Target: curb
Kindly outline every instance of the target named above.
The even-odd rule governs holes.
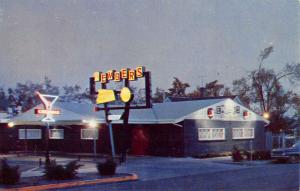
[[[133,181],[138,180],[138,175],[131,173],[131,174],[126,176],[120,177],[104,178],[100,179],[86,180],[70,182],[61,183],[53,184],[49,184],[36,186],[32,186],[17,188],[7,189],[7,191],[38,191],[51,189],[55,189],[72,187],[81,186],[98,184],[103,183],[113,183],[118,182]]]

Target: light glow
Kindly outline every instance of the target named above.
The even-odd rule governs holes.
[[[88,126],[91,128],[97,128],[98,127],[98,123],[94,120],[90,120],[89,122],[88,120]]]
[[[8,125],[9,128],[13,128],[15,126],[14,122],[9,122]]]
[[[268,119],[270,118],[270,114],[268,112],[264,112],[263,114],[263,118]]]

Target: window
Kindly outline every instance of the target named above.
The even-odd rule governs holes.
[[[235,109],[235,113],[239,114],[240,112],[240,106],[236,106]]]
[[[18,132],[19,139],[41,139],[41,129],[19,129]],[[26,131],[26,135],[25,137],[25,133]]]
[[[49,132],[49,138],[52,139],[64,139],[64,129],[50,129]]]
[[[96,140],[98,139],[98,135],[97,131],[98,133],[97,129],[81,129],[81,139],[85,139],[90,140],[96,139]]]
[[[253,139],[254,137],[254,128],[233,128],[232,131],[232,135],[233,139]]]
[[[225,129],[223,128],[198,128],[198,139],[199,141],[216,140],[225,140]]]

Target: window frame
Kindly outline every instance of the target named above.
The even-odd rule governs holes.
[[[81,132],[80,135],[82,140],[98,140],[99,136],[98,131],[98,129],[94,128],[96,129],[82,128],[80,132]],[[94,137],[84,138],[83,135],[83,131],[93,131],[96,133],[96,137],[94,134]]]
[[[56,129],[49,129],[49,139],[58,139],[59,140],[64,139],[64,129],[58,129],[54,128]],[[62,133],[62,137],[51,137],[51,131],[61,131]]]
[[[42,139],[42,130],[40,129],[29,129],[21,128],[23,129],[18,129],[18,139],[21,140],[37,140]],[[29,133],[33,131],[35,131],[39,132],[39,136],[33,137],[31,136],[27,136],[31,134]],[[21,134],[22,130],[24,132]],[[21,135],[25,136],[23,137],[19,135]]]
[[[222,141],[226,140],[226,132],[225,128],[198,128],[198,141]],[[206,139],[200,138],[200,131],[202,130],[209,130],[210,138],[204,138]],[[213,130],[222,130],[223,132],[223,137],[221,138],[217,137],[219,138],[214,138],[213,135]]]
[[[232,138],[233,140],[246,139],[254,139],[255,137],[255,129],[250,127],[246,128],[232,128]],[[242,137],[234,137],[234,130],[242,130]],[[250,136],[247,137],[243,136],[245,135],[245,130],[250,130],[252,131],[252,135],[254,135],[250,137]]]

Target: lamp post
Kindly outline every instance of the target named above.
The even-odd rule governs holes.
[[[99,124],[95,121],[97,120],[92,120],[88,121],[88,126],[94,130],[93,141],[93,147],[94,159],[96,159],[96,153],[97,155],[96,146],[96,133],[98,133],[97,129],[98,125]]]

